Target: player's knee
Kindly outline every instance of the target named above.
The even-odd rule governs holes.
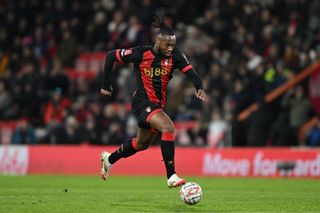
[[[164,133],[174,132],[174,126],[172,122],[164,124],[161,128],[161,132]]]

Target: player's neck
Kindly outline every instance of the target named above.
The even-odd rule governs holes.
[[[161,50],[160,52],[156,44],[154,44],[153,48],[152,46],[152,51],[153,55],[157,56],[161,58],[168,58],[163,54],[161,52]]]
[[[159,54],[158,48],[156,44],[154,44],[152,48],[153,53],[158,54]]]

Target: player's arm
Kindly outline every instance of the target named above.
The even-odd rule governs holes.
[[[195,92],[196,97],[206,102],[208,101],[208,98],[204,90],[203,89],[203,83],[201,78],[197,72],[192,68],[184,72],[188,78],[193,84],[196,90],[196,94]]]
[[[101,90],[101,94],[110,96],[112,93],[112,89],[110,80],[111,78],[111,74],[114,63],[117,61],[116,56],[116,51],[112,50],[114,51],[109,51],[106,56],[103,69],[103,76]]]
[[[193,68],[191,64],[189,62],[187,58],[184,54],[180,53],[179,50],[175,49],[175,53],[174,55],[175,57],[176,67],[182,71],[188,78],[193,84],[196,90],[196,94],[195,92],[196,97],[206,102],[208,101],[208,98],[204,90],[203,89],[203,85],[201,77],[198,74]]]
[[[132,62],[132,49],[120,49],[116,50],[113,50],[108,52],[106,56],[104,65],[103,70],[103,77],[102,82],[101,91],[100,91],[102,95],[106,95],[110,96],[112,94],[111,79],[111,75],[114,63],[116,62],[123,63],[128,63]]]

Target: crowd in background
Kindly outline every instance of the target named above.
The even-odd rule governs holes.
[[[263,102],[264,95],[280,86],[308,66],[320,59],[320,0],[220,0],[176,1],[126,0],[120,1],[112,0],[74,1],[54,0],[8,0],[0,2],[0,120],[20,120],[12,136],[12,144],[23,144],[48,143],[52,144],[67,143],[78,144],[85,141],[94,144],[120,144],[126,138],[134,136],[137,121],[130,112],[131,96],[135,88],[134,74],[130,66],[116,66],[113,75],[114,94],[110,97],[101,97],[99,93],[102,71],[92,80],[81,77],[74,79],[67,75],[64,69],[74,67],[77,56],[83,52],[104,51],[153,43],[154,30],[152,26],[153,16],[162,5],[168,13],[166,21],[175,29],[177,40],[177,47],[186,54],[194,68],[203,78],[206,90],[211,100],[209,104],[204,104],[195,97],[193,85],[179,71],[175,71],[174,77],[169,85],[166,111],[175,122],[198,120],[196,128],[185,129],[177,133],[177,143],[181,145],[193,145],[217,147],[232,146],[291,146],[299,144],[298,130],[315,114],[309,101],[305,81],[288,91],[281,97],[269,104]],[[320,145],[320,123],[305,136],[305,144],[312,146]],[[243,122],[237,122],[237,115],[255,101],[261,104],[259,109]]]

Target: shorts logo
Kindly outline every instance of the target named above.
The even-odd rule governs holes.
[[[149,113],[151,112],[151,107],[149,106],[144,110]]]

